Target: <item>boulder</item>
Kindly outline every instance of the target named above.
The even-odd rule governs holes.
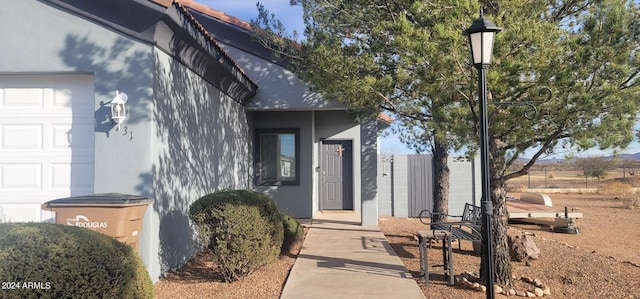
[[[544,294],[543,290],[539,288],[535,288],[534,290],[534,294],[538,297],[543,297],[544,295]]]
[[[518,236],[509,236],[508,240],[509,244],[510,252],[511,259],[515,261],[522,261],[528,259],[538,259],[540,251],[535,242],[532,236],[528,235],[522,235]]]

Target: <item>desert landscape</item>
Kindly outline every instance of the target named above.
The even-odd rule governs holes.
[[[529,224],[510,224],[509,235],[531,234],[540,250],[539,259],[512,263],[515,282],[514,290],[534,292],[535,286],[525,281],[537,279],[550,290],[550,298],[640,298],[640,255],[637,250],[640,246],[640,232],[636,228],[640,223],[640,211],[626,207],[623,200],[599,194],[552,194],[553,204],[559,207],[570,206],[584,214],[584,218],[575,221],[581,232],[577,234],[554,233],[548,227]],[[459,284],[452,287],[448,286],[443,275],[432,275],[429,288],[424,287],[424,282],[419,276],[418,252],[417,243],[413,236],[416,230],[423,229],[424,225],[415,219],[382,218],[379,225],[391,245],[420,286],[427,298],[484,298],[485,294]],[[471,243],[463,241],[460,250],[454,245],[454,269],[456,274],[471,273],[476,277],[479,270],[480,256],[474,253]],[[429,253],[433,263],[442,263],[437,259],[441,245],[435,244]]]
[[[536,280],[549,291],[548,298],[640,298],[640,210],[639,195],[635,191],[640,181],[628,173],[612,172],[604,179],[588,178],[588,190],[579,184],[585,181],[578,170],[553,172],[547,169],[546,184],[571,189],[575,193],[567,193],[558,187],[545,189],[555,205],[560,211],[566,206],[583,213],[584,218],[575,220],[580,230],[579,234],[553,233],[548,226],[529,224],[510,224],[509,235],[531,235],[540,250],[539,259],[512,263],[514,280],[514,290],[533,293],[536,287],[530,280]],[[243,280],[226,284],[215,271],[215,266],[206,254],[199,255],[184,267],[155,284],[156,298],[278,298],[301,245],[297,244],[291,251],[282,254],[278,262],[263,268]],[[430,286],[425,288],[423,279],[419,277],[419,265],[418,248],[414,233],[426,227],[417,218],[380,217],[379,228],[385,235],[389,243],[417,282],[427,298],[484,298],[486,294],[464,284],[448,285],[443,275],[431,275]],[[462,241],[460,250],[454,245],[453,261],[456,275],[466,275],[472,282],[479,270],[480,256],[474,253],[471,242]],[[531,177],[525,176],[509,182],[510,195],[516,197],[525,190],[529,180],[536,185],[544,184],[545,176],[534,172]],[[434,244],[429,252],[429,257],[434,257],[433,263],[437,263],[441,244]]]

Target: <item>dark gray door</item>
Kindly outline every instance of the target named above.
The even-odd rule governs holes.
[[[352,141],[348,140],[327,140],[322,141],[320,174],[321,184],[321,209],[326,210],[353,210],[352,162],[353,158]]]

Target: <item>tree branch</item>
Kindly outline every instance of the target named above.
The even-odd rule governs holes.
[[[619,89],[622,90],[627,88],[631,86],[627,86],[629,83],[630,82],[638,77],[639,74],[640,76],[640,69],[637,69],[634,73],[629,76],[625,81],[620,84],[619,85]]]
[[[396,114],[402,117],[408,118],[414,120],[424,122],[430,121],[432,117],[432,115],[427,113],[421,113],[411,114],[394,109],[386,106],[380,105],[379,107],[384,110],[395,113]]]
[[[533,166],[539,157],[543,154],[548,151],[552,143],[560,138],[562,135],[563,129],[559,128],[544,140],[545,141],[541,147],[523,167],[519,170],[515,172],[508,174],[503,177],[504,181],[506,181],[513,178],[522,176],[527,174],[529,169]]]

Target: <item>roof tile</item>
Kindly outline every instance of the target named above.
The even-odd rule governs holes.
[[[192,0],[175,0],[177,2],[182,6],[186,6],[199,12],[210,16],[227,23],[233,25],[240,27],[247,30],[251,30],[251,24],[248,22],[236,17],[228,15],[225,12],[213,9],[205,5]],[[150,1],[157,3],[166,7],[170,6],[174,0],[151,0]]]

